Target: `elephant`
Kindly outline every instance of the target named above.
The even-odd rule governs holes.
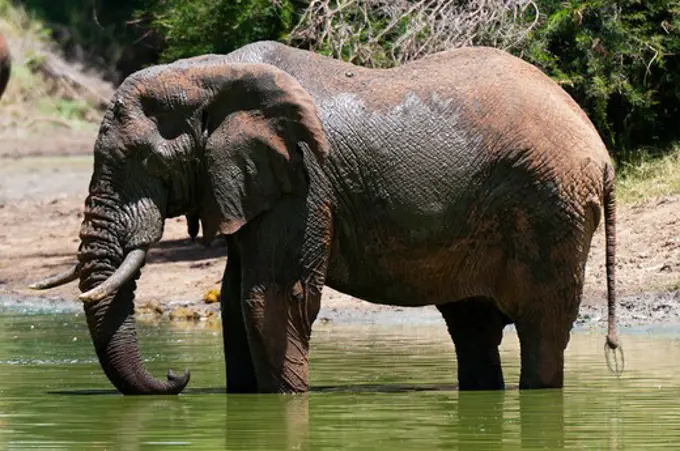
[[[311,328],[318,314],[324,285],[370,302],[410,307],[433,305],[440,311],[456,349],[459,390],[505,389],[498,348],[506,325],[514,322],[519,339],[521,359],[520,390],[563,387],[564,352],[582,299],[585,267],[592,237],[604,214],[608,315],[607,349],[617,349],[615,278],[615,170],[607,150],[590,120],[569,95],[539,69],[503,51],[482,46],[443,51],[391,69],[368,69],[272,41],[259,41],[224,55],[204,55],[146,68],[128,77],[118,88],[102,120],[94,148],[94,167],[84,208],[77,263],[68,271],[32,285],[43,289],[78,279],[89,329],[100,364],[112,384],[123,394],[177,394],[187,385],[191,374],[169,372],[167,381],[152,377],[143,363],[136,336],[133,304],[136,284],[150,246],[162,239],[165,218],[187,215],[191,234],[198,232],[192,218],[199,219],[205,243],[221,232],[227,237],[227,262],[221,288],[221,310],[228,393],[298,393],[307,391]]]
[[[0,97],[1,99],[9,80],[11,72],[11,56],[7,42],[3,35],[0,32]]]

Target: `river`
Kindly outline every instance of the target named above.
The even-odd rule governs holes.
[[[0,450],[36,449],[140,450],[181,448],[214,450],[335,449],[393,450],[398,449],[464,449],[487,450],[540,449],[649,449],[680,446],[680,378],[675,374],[680,362],[680,335],[677,329],[626,329],[622,335],[626,358],[626,370],[619,379],[608,372],[603,355],[604,332],[574,331],[566,356],[565,386],[563,390],[518,391],[519,351],[516,334],[509,328],[501,348],[507,387],[506,392],[458,392],[455,383],[455,354],[444,327],[432,324],[318,324],[314,329],[310,372],[312,389],[308,395],[225,395],[221,332],[208,329],[140,326],[142,352],[153,374],[162,377],[169,367],[181,372],[185,366],[192,370],[192,380],[184,395],[168,397],[124,397],[114,392],[97,364],[82,313],[72,310],[19,309],[15,306],[0,308]]]

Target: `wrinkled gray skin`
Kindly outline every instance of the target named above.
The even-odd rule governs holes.
[[[563,355],[580,304],[588,248],[604,207],[610,313],[609,347],[617,348],[614,320],[614,173],[607,151],[587,117],[563,90],[532,66],[499,50],[472,47],[438,54],[391,70],[368,70],[271,42],[261,41],[224,56],[207,55],[141,71],[123,82],[104,118],[95,147],[95,163],[80,236],[79,265],[71,275],[79,274],[82,291],[98,287],[128,257],[160,240],[165,218],[187,214],[192,236],[199,217],[206,242],[219,232],[228,235],[228,263],[224,276],[221,299],[228,392],[302,392],[308,389],[308,343],[324,284],[367,301],[405,306],[436,305],[443,314],[455,345],[460,389],[497,389],[505,387],[498,352],[504,325],[515,322],[521,345],[521,388],[562,387]],[[135,333],[133,303],[137,265],[134,276],[111,295],[83,294],[89,328],[103,369],[117,389],[126,394],[179,393],[190,377],[171,374],[167,382],[152,378],[142,363]]]

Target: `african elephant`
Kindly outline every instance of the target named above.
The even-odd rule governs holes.
[[[94,148],[95,165],[85,206],[77,266],[34,287],[41,288],[79,279],[88,324],[101,367],[118,390],[126,394],[178,394],[189,381],[189,372],[160,381],[149,374],[140,358],[133,311],[134,289],[149,246],[161,239],[165,219],[185,214],[200,218],[205,241],[222,232],[228,237],[228,262],[223,279],[221,303],[228,392],[303,392],[308,390],[309,340],[324,285],[372,302],[405,306],[435,305],[441,312],[455,344],[460,389],[499,389],[505,387],[498,350],[505,324],[515,323],[521,346],[521,389],[563,386],[563,356],[580,304],[589,245],[604,210],[609,321],[607,346],[618,347],[614,315],[615,219],[614,170],[606,148],[586,115],[558,85],[529,63],[492,48],[465,48],[435,54],[393,69],[367,69],[272,42],[258,42],[226,55],[206,55],[146,69],[129,76],[117,91],[103,119]]]
[[[0,33],[0,99],[5,91],[10,76],[11,70],[11,57],[8,45],[4,36]]]

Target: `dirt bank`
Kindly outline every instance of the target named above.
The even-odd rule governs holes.
[[[24,136],[18,141],[0,143],[0,197],[0,295],[16,297],[39,296],[45,299],[73,301],[77,294],[77,283],[39,294],[25,288],[29,282],[65,269],[74,263],[82,207],[92,167],[91,150],[94,135],[51,132],[51,135]],[[623,324],[637,324],[655,322],[680,322],[680,296],[676,290],[680,287],[680,196],[655,199],[638,206],[619,206],[618,231],[617,279]],[[163,240],[152,249],[138,289],[138,310],[149,320],[168,318],[214,324],[218,319],[218,306],[209,291],[217,289],[226,262],[224,244],[218,240],[209,249],[188,240],[183,218],[168,220]],[[603,315],[605,285],[603,232],[600,228],[595,238],[590,254],[581,320],[581,324],[598,324]],[[322,315],[334,320],[368,321],[377,314],[399,312],[404,309],[374,305],[325,289]],[[419,309],[417,315],[436,316],[432,309]]]

